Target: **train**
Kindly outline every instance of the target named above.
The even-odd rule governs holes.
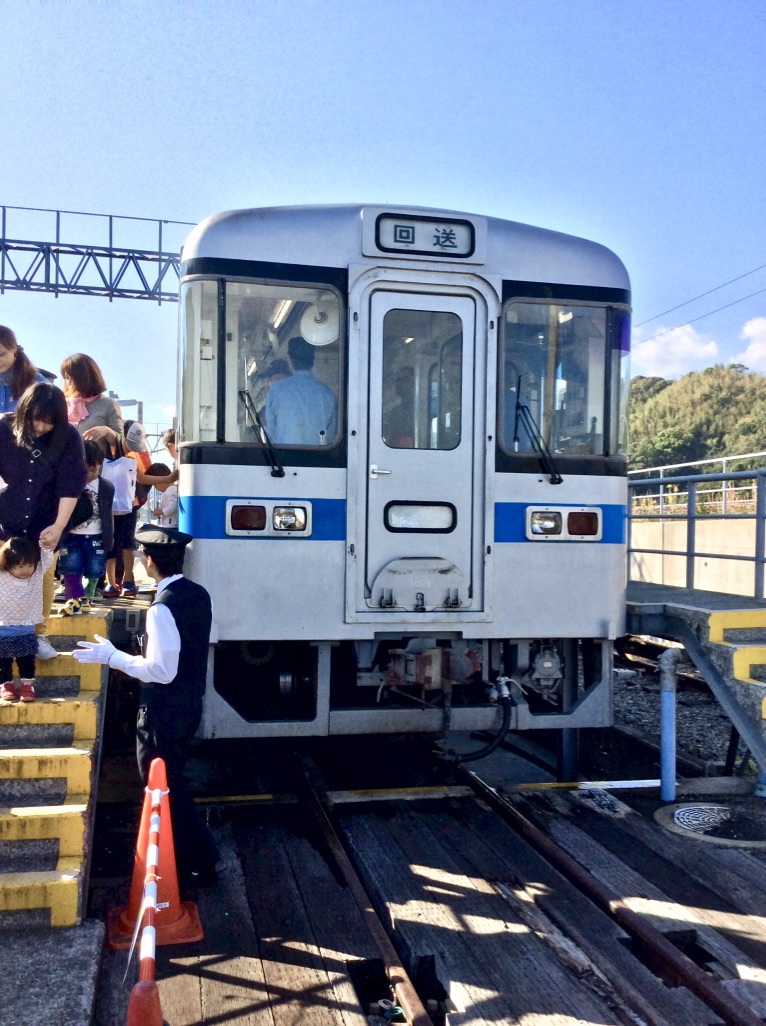
[[[314,737],[482,731],[578,730],[612,723],[613,642],[625,632],[628,376],[631,284],[621,260],[603,244],[495,217],[428,208],[345,204],[245,209],[218,213],[195,226],[181,249],[179,308],[179,527],[193,536],[185,567],[212,595],[214,611],[201,737],[206,738]]]

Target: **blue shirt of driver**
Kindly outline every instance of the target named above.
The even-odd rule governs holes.
[[[337,423],[335,398],[330,388],[315,378],[310,370],[297,370],[289,377],[275,382],[269,389],[265,409],[265,423],[270,438],[273,444],[326,445],[333,441],[336,435]]]

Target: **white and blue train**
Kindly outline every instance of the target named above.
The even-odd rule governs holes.
[[[205,737],[311,736],[604,726],[612,721],[612,642],[624,632],[626,563],[626,446],[630,281],[619,258],[599,244],[518,223],[470,214],[404,207],[341,205],[243,210],[217,214],[195,227],[183,247],[180,304],[180,527],[195,536],[187,557],[188,572],[213,595],[215,617],[202,731]]]

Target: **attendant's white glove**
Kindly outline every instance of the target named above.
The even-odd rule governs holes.
[[[113,644],[107,639],[95,634],[96,642],[78,641],[79,649],[72,652],[73,656],[78,662],[83,663],[108,664],[112,656],[117,650]]]

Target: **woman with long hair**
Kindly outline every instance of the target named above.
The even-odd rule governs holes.
[[[65,359],[61,365],[62,387],[66,398],[69,423],[74,425],[82,437],[93,427],[107,426],[121,436],[123,429],[123,421],[118,404],[112,399],[104,395],[106,385],[102,374],[96,362],[89,355],[78,353]]]
[[[68,422],[66,400],[62,391],[48,382],[35,382],[22,394],[12,417],[0,417],[0,476],[5,487],[0,496],[0,541],[19,536],[27,538],[54,553],[85,484],[86,470],[83,443],[76,428]],[[44,576],[43,611],[47,617],[53,602],[55,557]],[[50,643],[40,638],[38,656],[49,659],[56,654]]]
[[[17,342],[14,332],[4,325],[0,325],[0,414],[14,412],[18,400],[27,388],[36,381],[45,382],[46,378],[31,362],[22,348]]]

